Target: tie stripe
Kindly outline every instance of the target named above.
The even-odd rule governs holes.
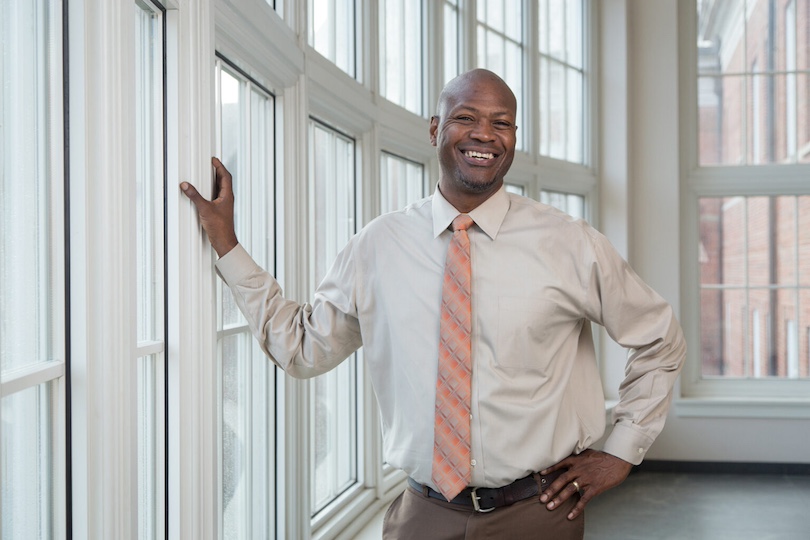
[[[437,378],[432,481],[448,501],[452,499],[469,484],[471,476],[470,461],[470,407],[471,385],[471,268],[469,239],[466,231],[474,223],[469,216],[463,214],[456,217],[453,223],[454,234],[448,249],[443,281],[440,332],[439,365]]]

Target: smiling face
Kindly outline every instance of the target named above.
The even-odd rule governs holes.
[[[449,83],[442,92],[437,115],[431,118],[430,131],[431,144],[437,146],[441,170],[439,187],[444,197],[460,211],[468,212],[483,202],[499,189],[514,157],[516,142],[516,99],[506,83],[493,73],[485,70],[474,70],[461,75]]]

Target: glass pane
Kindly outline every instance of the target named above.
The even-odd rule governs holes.
[[[574,163],[583,163],[583,149],[584,139],[583,110],[584,104],[583,85],[584,83],[582,74],[577,70],[566,68],[566,115],[567,119],[566,132],[566,152],[564,158],[568,161]]]
[[[801,196],[797,198],[798,200],[798,246],[799,284],[806,287],[810,285],[810,196]]]
[[[700,74],[739,73],[746,71],[746,59],[743,44],[745,28],[745,0],[727,0],[723,2],[706,2],[698,1],[698,42],[699,60],[698,69]]]
[[[799,292],[799,321],[797,327],[798,353],[799,371],[798,376],[801,378],[810,378],[810,289],[801,289]]]
[[[725,2],[699,2],[698,73],[712,77],[698,77],[698,91],[700,135],[699,158],[700,165],[725,165],[810,162],[810,126],[807,103],[808,87],[806,68],[810,63],[805,47],[810,31],[806,23],[810,4],[807,0],[790,0],[776,3],[760,1],[729,0]]]
[[[135,168],[137,197],[136,202],[136,219],[137,311],[138,315],[137,336],[138,341],[161,339],[163,322],[162,312],[163,254],[163,182],[162,62],[160,18],[149,7],[141,2],[136,2],[135,9],[136,20],[135,37],[135,106],[136,128]]]
[[[317,51],[335,64],[342,70],[351,76],[355,78],[355,4],[353,0],[309,0],[309,43]]]
[[[358,479],[357,458],[357,415],[356,404],[357,359],[355,355],[330,372],[313,379],[310,395],[310,417],[312,490],[311,507],[313,516]],[[311,125],[312,143],[310,157],[312,176],[311,206],[314,224],[312,243],[314,249],[312,283],[313,288],[319,283],[337,255],[355,231],[354,212],[355,190],[354,141],[323,125],[313,121]]]
[[[2,437],[0,441],[0,462],[2,466],[2,490],[0,494],[0,503],[2,514],[0,535],[4,539],[43,539],[54,538],[53,515],[54,511],[53,488],[52,415],[51,384],[41,384],[4,397],[0,403],[2,414]]]
[[[424,197],[423,180],[423,166],[419,164],[383,152],[381,160],[381,213],[397,210]]]
[[[61,184],[61,163],[55,162],[54,153],[61,141],[61,120],[55,116],[62,96],[62,86],[57,67],[61,61],[59,25],[52,2],[41,0],[21,2],[14,0],[0,0],[3,15],[0,19],[0,67],[3,83],[0,87],[0,147],[3,153],[0,180],[0,226],[2,230],[0,237],[0,372],[53,359],[59,353],[54,351],[54,338],[60,331],[57,321],[62,317],[55,305],[60,286],[63,236]]]
[[[247,381],[246,365],[249,360],[248,334],[238,334],[224,337],[220,342],[221,376],[221,389],[222,483],[223,532],[226,539],[248,538],[247,490],[249,482],[246,459],[246,449],[248,442],[248,427],[246,423],[246,413],[248,409],[246,381]]]
[[[782,196],[778,197],[748,197],[704,198],[699,201],[700,214],[701,328],[701,351],[703,355],[703,374],[707,376],[796,378],[804,375],[802,332],[808,318],[808,307],[804,302],[810,288],[801,286],[799,277],[808,273],[810,259],[807,255],[807,235],[802,229],[805,219],[800,212],[808,204],[807,197]]]
[[[250,200],[249,192],[244,188],[249,182],[248,172],[243,170],[246,150],[245,139],[246,122],[243,120],[247,114],[243,96],[243,84],[236,76],[225,69],[220,69],[220,114],[221,160],[231,173],[234,180],[235,207],[234,216],[237,237],[249,247],[250,243],[250,229],[246,221],[250,216],[249,210]],[[231,291],[220,283],[218,283],[221,293],[221,306],[222,328],[242,324],[244,319],[233,298]]]
[[[525,190],[524,186],[515,184],[505,183],[505,188],[507,192],[513,193],[519,195],[525,195]]]
[[[137,437],[138,445],[137,449],[138,459],[138,532],[141,539],[158,538],[157,523],[157,488],[158,462],[156,453],[158,437],[157,428],[157,404],[158,396],[156,355],[137,358]]]
[[[797,161],[804,164],[810,163],[810,75],[806,74],[796,75],[796,90],[797,102],[795,118],[796,148]],[[787,116],[789,125],[793,125],[790,121],[791,116]]]
[[[548,35],[548,53],[553,59],[561,60],[565,60],[565,46],[566,42],[565,35],[565,4],[564,0],[548,0],[548,19],[550,23],[547,29]]]
[[[541,193],[541,202],[552,206],[578,219],[584,218],[585,208],[585,198],[581,195],[559,192],[543,190]]]
[[[414,50],[420,50],[419,46],[422,42],[422,3],[405,0],[384,0],[380,4],[380,48],[381,94],[391,101],[416,114],[422,114],[422,54],[418,53],[414,54]]]
[[[446,1],[444,7],[444,83],[448,82],[459,74],[459,37],[458,33],[459,21],[459,15],[456,1]]]
[[[718,376],[723,374],[723,362],[724,352],[723,343],[724,305],[723,290],[711,289],[701,289],[700,298],[701,307],[700,316],[702,372],[703,376]]]

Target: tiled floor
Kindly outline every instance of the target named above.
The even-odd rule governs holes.
[[[810,475],[782,475],[696,474],[640,472],[630,476],[623,484],[593,501],[588,507],[586,515],[586,540],[810,540]]]
[[[621,485],[591,502],[586,511],[586,540],[810,540],[810,475],[755,475],[698,473],[635,472]],[[381,512],[357,539],[380,539],[382,516]]]

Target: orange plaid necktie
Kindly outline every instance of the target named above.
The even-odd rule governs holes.
[[[454,233],[448,249],[443,280],[439,354],[435,417],[432,481],[448,501],[456,497],[469,483],[471,478],[470,446],[471,347],[471,273],[470,242],[466,231],[474,222],[466,213],[455,218],[452,224]]]

